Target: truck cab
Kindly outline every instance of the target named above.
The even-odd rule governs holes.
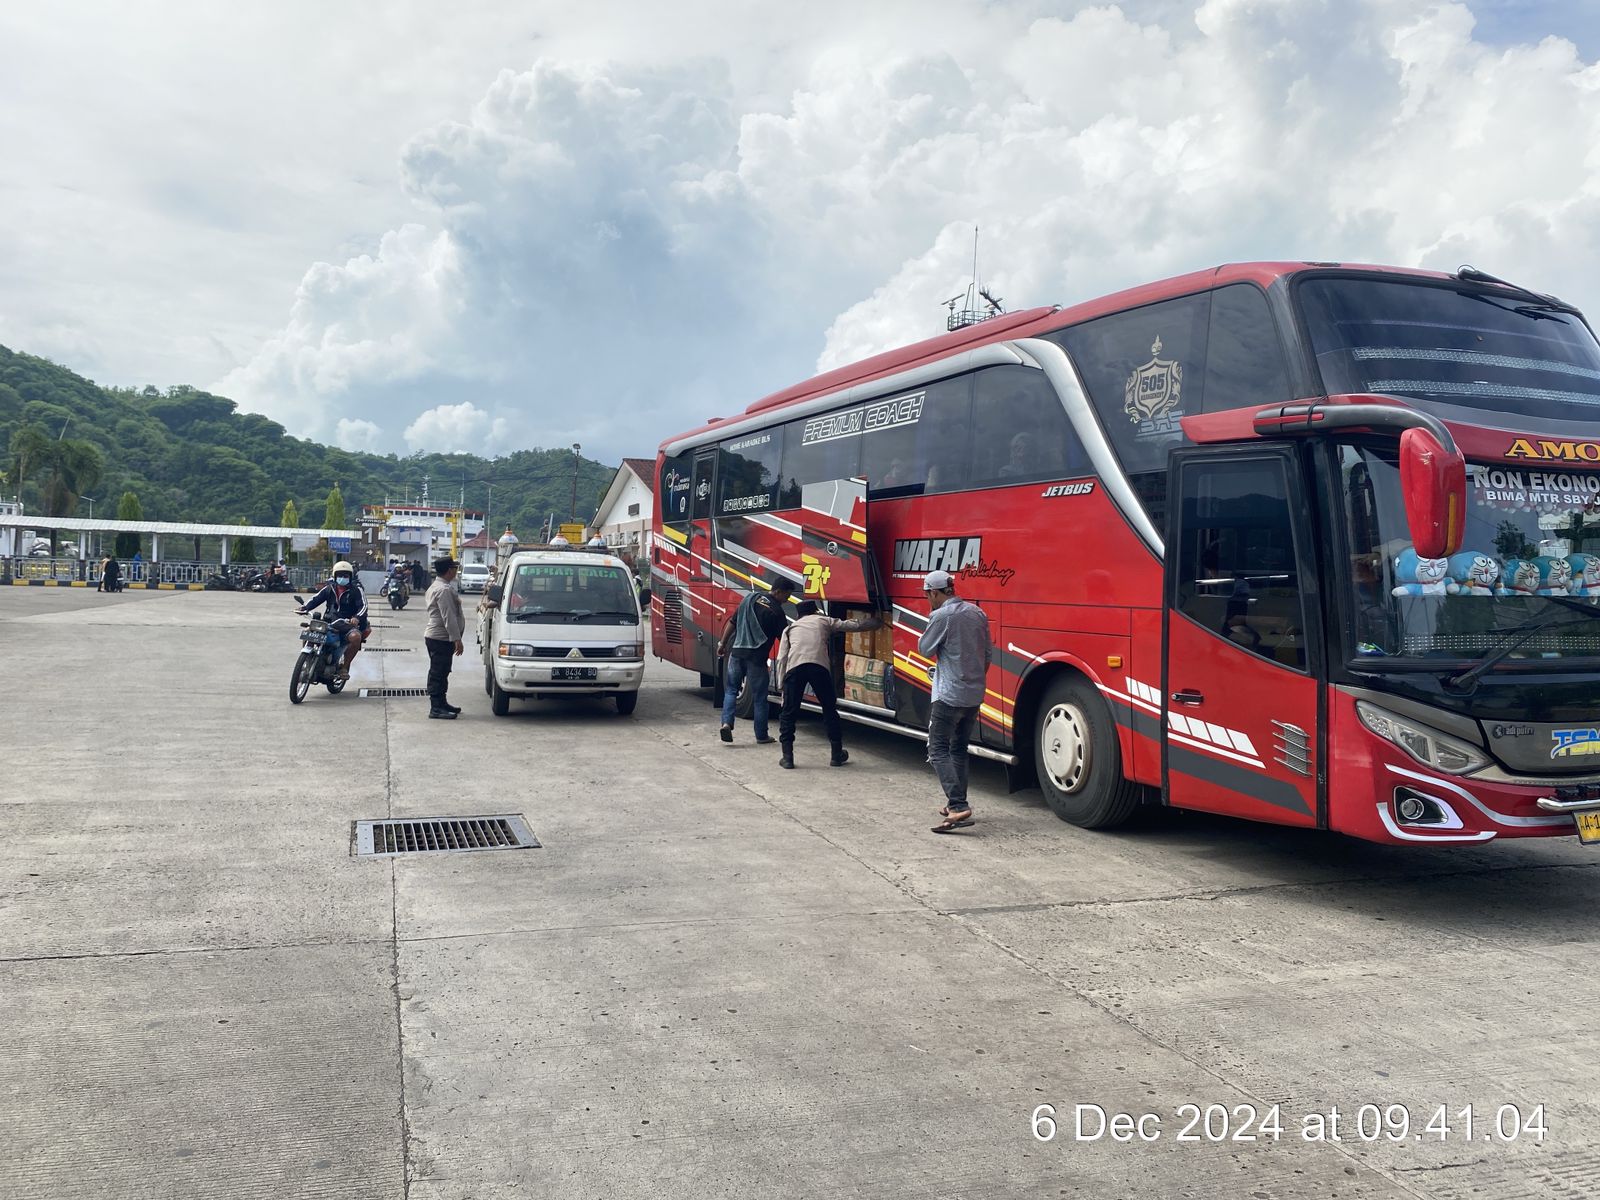
[[[479,634],[484,663],[485,685],[495,716],[507,715],[512,699],[542,699],[573,695],[613,697],[620,715],[634,712],[643,673],[646,631],[631,570],[621,558],[587,549],[518,550],[505,558],[485,595]]]

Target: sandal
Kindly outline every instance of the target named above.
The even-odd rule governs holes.
[[[932,827],[932,832],[941,834],[952,833],[960,829],[971,827],[976,822],[968,809],[949,816],[939,825]]]

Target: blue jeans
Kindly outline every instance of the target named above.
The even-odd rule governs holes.
[[[941,701],[933,701],[931,708],[928,732],[928,756],[951,809],[969,808],[967,796],[968,774],[968,744],[979,710],[978,706],[956,707]]]
[[[735,722],[735,708],[741,682],[745,682],[753,694],[753,719],[755,736],[758,741],[769,736],[768,719],[769,662],[766,657],[747,657],[731,653],[727,660],[725,688],[722,715],[722,724],[731,728]]]

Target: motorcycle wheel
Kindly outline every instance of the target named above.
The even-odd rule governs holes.
[[[300,704],[305,698],[311,685],[315,665],[313,657],[307,654],[301,654],[297,658],[291,677],[289,692],[290,699],[293,704]]]
[[[325,681],[325,685],[331,695],[339,695],[344,689],[348,681],[335,676]]]

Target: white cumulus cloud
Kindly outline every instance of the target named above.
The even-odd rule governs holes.
[[[439,405],[422,413],[404,430],[404,438],[411,449],[447,452],[505,453],[509,447],[504,443],[509,428],[506,418],[494,418],[468,401],[453,405]]]
[[[334,430],[334,444],[347,451],[369,451],[378,449],[382,433],[381,428],[374,422],[362,419],[340,418]]]

